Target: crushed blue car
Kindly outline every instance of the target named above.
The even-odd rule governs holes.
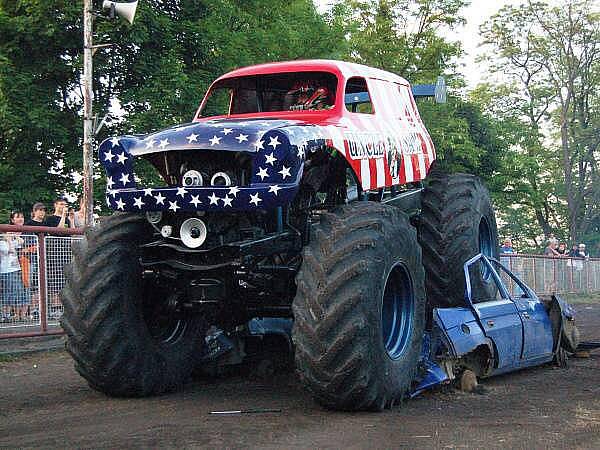
[[[579,333],[574,323],[574,312],[571,306],[558,295],[554,295],[549,299],[542,299],[530,288],[496,259],[479,254],[465,263],[464,272],[466,281],[464,307],[436,308],[433,312],[433,327],[425,341],[432,341],[423,347],[429,350],[421,359],[427,370],[427,374],[413,392],[413,396],[428,388],[454,379],[467,370],[474,372],[477,377],[483,378],[555,361],[561,365],[565,364],[568,353],[575,353],[579,345]],[[484,272],[487,279],[494,287],[495,296],[480,298],[479,292],[472,290],[471,275],[477,271]]]
[[[474,373],[479,379],[553,362],[561,366],[565,365],[568,355],[583,349],[590,350],[600,347],[600,343],[581,342],[572,307],[557,294],[548,299],[541,298],[520,279],[494,258],[479,254],[465,263],[464,270],[466,283],[464,307],[434,308],[431,327],[425,332],[418,373],[413,382],[414,389],[407,396],[414,397],[431,388],[457,380],[468,370]],[[244,347],[244,339],[259,339],[278,338],[292,352],[292,320],[281,318],[256,318],[251,320],[240,335],[226,335],[219,330],[207,338],[208,348],[212,349],[210,354],[205,355],[205,360],[226,365],[232,361],[241,362],[240,352]],[[493,284],[495,296],[482,298],[471,287],[471,274],[475,271],[483,271],[489,283]]]

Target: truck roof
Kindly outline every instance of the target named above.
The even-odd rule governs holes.
[[[312,60],[298,60],[283,62],[279,62],[260,64],[237,69],[223,75],[217,80],[245,76],[304,71],[322,71],[331,72],[341,76],[347,79],[355,76],[378,79],[405,85],[409,84],[405,79],[393,73],[359,64],[335,60],[316,59]]]

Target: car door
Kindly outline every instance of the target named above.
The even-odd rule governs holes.
[[[485,333],[494,343],[497,355],[497,372],[508,370],[519,365],[523,348],[523,325],[516,304],[510,296],[496,271],[487,259],[481,254],[473,258],[465,264],[466,294],[466,301],[474,311]],[[497,287],[493,298],[479,297],[482,293],[472,291],[471,280],[475,270],[484,272]]]
[[[534,292],[521,280],[504,267],[498,264],[495,265],[498,272],[504,272],[501,277],[505,279],[511,278],[513,282],[509,284],[513,287],[509,293],[516,306],[523,325],[524,340],[521,358],[524,360],[529,360],[548,357],[553,351],[553,345],[552,326],[547,312],[545,307]]]

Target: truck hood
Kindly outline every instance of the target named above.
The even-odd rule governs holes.
[[[125,136],[120,139],[120,144],[124,147],[125,151],[135,156],[159,152],[177,150],[206,149],[211,150],[257,152],[266,146],[267,142],[262,141],[262,137],[269,132],[285,127],[304,126],[304,122],[298,120],[258,119],[237,120],[233,119],[213,119],[209,120],[180,125],[143,136]]]

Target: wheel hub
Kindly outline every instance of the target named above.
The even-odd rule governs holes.
[[[381,319],[383,344],[389,357],[394,360],[400,358],[404,352],[411,337],[413,325],[414,307],[414,295],[411,278],[406,268],[402,265],[396,265],[390,272],[387,279],[383,296]]]

